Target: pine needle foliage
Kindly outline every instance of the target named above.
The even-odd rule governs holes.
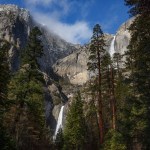
[[[148,0],[125,0],[126,4],[130,6],[130,14],[133,16],[137,15],[134,21],[131,25],[129,29],[131,33],[131,40],[126,53],[127,60],[126,64],[126,68],[130,71],[129,79],[130,89],[132,90],[132,94],[130,98],[132,105],[130,112],[131,111],[130,119],[131,123],[131,129],[130,134],[132,139],[133,145],[135,149],[139,148],[148,150],[150,146],[150,114],[150,98],[150,75],[149,77],[150,71],[150,18],[150,1]]]
[[[41,149],[39,148],[43,145],[42,144],[48,145],[49,143],[48,135],[46,133],[45,115],[44,112],[44,90],[43,92],[44,80],[42,75],[39,71],[39,67],[38,58],[42,57],[43,51],[43,47],[40,40],[41,32],[36,26],[31,32],[29,36],[29,39],[26,47],[23,52],[22,56],[20,69],[14,74],[11,81],[10,80],[9,89],[9,93],[8,97],[9,99],[12,103],[12,105],[10,105],[10,111],[6,113],[5,125],[10,129],[9,131],[12,135],[16,141],[17,149],[21,149],[23,150],[28,148],[31,149]]]
[[[10,47],[9,43],[5,41],[0,41],[0,148],[1,150],[5,150],[10,149],[15,150],[15,144],[12,138],[8,132],[7,133],[7,129],[4,125],[4,121],[5,113],[7,112],[9,104],[9,102],[7,98],[8,89],[8,85],[10,78],[9,64],[8,59],[8,51]]]
[[[85,121],[83,111],[83,104],[80,93],[78,92],[76,96],[72,102],[70,109],[67,115],[65,127],[64,132],[64,149],[67,150],[74,149],[78,149],[83,150],[85,145],[86,139],[86,132]]]

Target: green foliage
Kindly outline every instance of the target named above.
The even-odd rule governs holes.
[[[150,64],[149,66],[150,58],[150,14],[150,4],[148,0],[143,0],[145,1],[139,0],[140,1],[134,0],[136,1],[130,0],[126,0],[126,4],[130,6],[131,6],[130,12],[133,16],[139,14],[131,25],[129,29],[131,32],[131,40],[126,54],[127,58],[126,66],[129,71],[130,71],[129,80],[129,84],[132,91],[132,94],[129,99],[131,100],[132,107],[130,109],[131,113],[129,118],[131,122],[130,127],[130,135],[132,139],[133,145],[133,146],[137,148],[140,144],[141,145],[141,149],[149,149],[150,145],[150,116],[149,118],[150,110],[150,100],[149,102],[150,92],[149,88],[150,86],[150,80],[149,76],[150,72]]]
[[[104,85],[103,74],[106,67],[107,69],[108,65],[110,56],[106,53],[105,46],[106,46],[105,44],[104,35],[99,24],[96,24],[93,29],[93,37],[92,35],[91,42],[89,52],[90,52],[89,59],[88,64],[87,62],[88,69],[93,77],[94,75],[95,80],[93,80],[93,85],[91,88],[91,90],[95,96],[96,99],[94,100],[96,104],[96,101],[98,101],[97,104],[98,110],[97,108],[98,113],[98,117],[99,129],[100,143],[103,143],[104,131],[104,129],[103,124],[104,126],[103,117],[103,103],[104,99],[102,97],[102,92]]]
[[[0,43],[2,46],[0,46],[0,63],[1,61],[0,66],[0,88],[1,86],[0,91],[0,105],[2,105],[6,103],[7,95],[7,90],[8,92],[7,87],[7,85],[9,81],[10,77],[10,74],[8,61],[7,54],[8,56],[9,44],[7,43],[2,43],[4,42]]]
[[[12,138],[7,131],[7,130],[3,123],[4,123],[4,116],[7,111],[9,103],[9,101],[7,99],[8,88],[7,86],[10,79],[10,74],[8,61],[8,57],[9,44],[6,42],[1,42],[0,40],[0,63],[0,88],[1,86],[0,91],[0,149],[3,150],[8,150],[10,149],[15,150],[15,146],[14,142]]]
[[[0,141],[0,149],[3,150],[11,150],[9,149],[13,150],[16,150],[15,143],[11,136],[7,133],[7,129],[3,126],[2,125],[0,122],[0,138],[1,136]]]
[[[58,150],[62,150],[64,145],[64,141],[63,132],[61,128],[58,130],[58,132],[56,136],[55,144],[55,148]]]
[[[130,6],[131,7],[129,13],[133,16],[137,15],[138,14],[150,14],[150,4],[149,0],[125,0],[126,5]]]
[[[48,145],[49,143],[49,139],[46,130],[46,128],[44,110],[44,95],[43,86],[44,80],[42,75],[39,71],[39,65],[37,59],[37,58],[42,57],[42,54],[43,50],[39,39],[39,35],[41,35],[41,33],[38,28],[35,27],[31,32],[30,34],[28,43],[26,47],[22,56],[22,63],[20,69],[14,75],[9,85],[9,90],[8,97],[12,104],[11,103],[9,111],[6,113],[5,122],[5,126],[10,129],[9,130],[9,131],[14,138],[18,149],[27,149],[25,148],[33,149],[33,148],[42,146],[42,144]]]
[[[87,129],[87,145],[88,149],[93,149],[95,150],[100,148],[98,148],[99,146],[99,128],[97,115],[97,111],[94,100],[93,95],[92,98],[85,108],[85,112],[86,112],[85,118]]]
[[[23,50],[22,59],[22,64],[30,64],[31,69],[32,68],[39,67],[38,64],[38,58],[40,58],[43,54],[43,45],[42,47],[40,37],[42,33],[41,32],[37,27],[34,27],[30,34],[27,45],[24,51]]]
[[[99,70],[99,65],[98,63],[102,61],[102,54],[106,53],[105,52],[104,45],[105,47],[104,35],[99,24],[96,24],[93,29],[93,35],[91,39],[91,43],[89,51],[90,52],[89,61],[87,64],[88,68],[88,70],[93,71],[91,72],[96,72],[97,70],[98,68]],[[99,54],[99,59],[98,57]]]
[[[85,142],[86,138],[86,132],[84,116],[83,111],[83,103],[81,99],[80,93],[78,92],[76,97],[75,98],[72,102],[70,109],[67,115],[65,128],[64,131],[64,141],[65,139],[64,149],[69,149],[67,150],[74,149],[84,149]]]
[[[106,136],[105,138],[104,149],[105,150],[127,150],[126,145],[124,142],[125,140],[124,141],[123,137],[120,132],[119,132],[115,130],[109,130],[109,131]]]

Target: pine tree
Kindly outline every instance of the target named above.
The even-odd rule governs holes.
[[[150,110],[150,99],[149,101],[150,93],[149,89],[150,87],[150,76],[149,78],[150,70],[150,64],[149,66],[150,58],[150,1],[148,0],[126,0],[125,3],[131,7],[130,12],[130,14],[134,16],[137,15],[134,21],[131,25],[129,29],[131,33],[131,40],[126,55],[127,59],[126,66],[130,73],[129,79],[130,87],[132,94],[130,98],[132,104],[131,111],[130,122],[131,120],[131,129],[130,133],[132,138],[133,145],[136,149],[138,148],[145,149],[149,149],[150,145],[150,116],[149,118]]]
[[[22,64],[30,64],[31,69],[32,67],[35,68],[39,68],[38,63],[39,65],[38,61],[38,57],[39,59],[43,54],[43,45],[42,47],[40,37],[42,33],[41,32],[37,27],[34,27],[30,34],[28,41],[28,43],[25,49],[22,54]]]
[[[46,129],[45,128],[44,105],[44,95],[43,90],[44,80],[42,75],[39,71],[39,67],[38,60],[42,55],[43,51],[41,43],[39,37],[41,34],[40,30],[36,27],[31,31],[27,45],[22,56],[22,61],[21,66],[18,72],[15,73],[9,85],[9,93],[8,97],[13,104],[11,105],[10,110],[7,114],[5,120],[5,124],[10,128],[10,132],[14,137],[16,141],[17,147],[19,149],[25,149],[27,148],[34,149],[41,146],[45,143],[45,145],[49,143],[48,142],[47,135],[44,135]]]
[[[121,133],[115,130],[111,129],[111,131],[110,129],[108,133],[107,133],[105,138],[107,139],[105,139],[104,148],[102,149],[107,150],[127,150],[127,149],[126,145],[124,141],[125,141]]]
[[[13,141],[13,140],[8,133],[6,128],[3,123],[4,117],[5,114],[8,108],[9,102],[7,99],[8,87],[8,85],[7,87],[10,77],[10,73],[9,68],[8,57],[9,43],[8,43],[4,41],[0,41],[0,72],[0,103],[0,148],[1,150],[10,149],[15,149],[15,145]]]
[[[108,116],[108,112],[110,112],[109,115],[111,116],[110,120],[112,120],[111,124],[111,128],[116,129],[116,106],[115,89],[115,72],[113,64],[109,54],[107,53],[103,56],[102,67],[102,74],[103,88],[104,86],[103,91],[103,95],[105,102],[106,103],[104,107],[106,107],[107,110],[105,112]],[[110,110],[107,105],[110,105],[111,111]],[[106,118],[108,118],[107,115]]]
[[[110,93],[110,97],[111,105],[111,119],[109,120],[112,120],[111,127],[106,134],[105,139],[105,141],[103,145],[104,149],[113,149],[111,150],[117,149],[130,149],[128,145],[128,148],[127,147],[127,140],[129,143],[130,138],[129,137],[129,122],[130,124],[128,117],[130,113],[128,106],[131,104],[126,102],[126,97],[130,96],[129,87],[130,86],[125,83],[125,78],[123,74],[123,70],[120,66],[120,63],[122,63],[120,58],[121,58],[120,54],[116,53],[115,53],[110,64],[110,66],[108,69],[108,77],[107,77],[109,85]]]
[[[96,24],[93,29],[93,35],[91,39],[91,43],[89,51],[90,51],[89,62],[87,63],[88,69],[89,70],[92,72],[96,73],[97,83],[96,82],[97,87],[98,97],[98,115],[99,119],[98,120],[99,124],[100,136],[100,141],[101,145],[103,143],[104,135],[104,127],[102,107],[102,81],[101,72],[102,70],[101,65],[103,57],[103,56],[105,53],[104,45],[105,47],[104,35],[99,24]]]
[[[57,150],[59,150],[63,149],[64,145],[64,141],[63,132],[61,128],[58,130],[57,136],[56,134],[55,146]]]
[[[112,65],[110,67],[110,80],[111,82],[110,83],[111,87],[110,85],[111,89],[111,95],[110,100],[111,98],[112,113],[112,127],[115,131],[116,127],[116,103],[115,94],[114,79],[114,69]]]
[[[121,54],[118,53],[114,53],[113,58],[113,64],[114,68],[117,70],[117,74],[118,78],[121,72],[121,68],[122,60],[121,61],[122,57]]]
[[[84,94],[86,95],[85,99],[89,99],[88,100],[84,107],[85,113],[85,120],[87,128],[87,148],[86,148],[87,150],[94,149],[96,150],[99,149],[99,142],[100,144],[99,135],[99,127],[97,114],[97,110],[95,101],[96,97],[95,93],[96,87],[94,84],[94,81],[89,80],[91,81],[87,82],[84,90]]]
[[[64,132],[64,149],[70,150],[71,149],[84,149],[86,137],[86,130],[84,117],[83,110],[83,103],[79,92],[78,92],[70,107],[70,109],[67,115],[65,127]]]
[[[0,46],[0,63],[1,61],[0,68],[0,88],[1,86],[0,91],[0,105],[4,106],[2,105],[5,104],[7,98],[7,94],[8,90],[7,89],[7,85],[9,81],[10,77],[9,65],[8,60],[8,56],[9,44],[5,42],[0,41],[1,42],[2,42]]]

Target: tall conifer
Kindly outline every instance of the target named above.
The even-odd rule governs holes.
[[[91,43],[89,51],[90,51],[89,61],[87,65],[88,65],[88,70],[90,70],[92,72],[96,73],[97,83],[96,82],[97,87],[97,91],[98,93],[97,97],[98,101],[98,118],[100,134],[100,142],[102,145],[104,138],[104,127],[103,116],[102,99],[102,73],[101,75],[102,68],[101,64],[102,64],[103,55],[105,54],[105,50],[104,48],[105,46],[104,35],[99,24],[96,24],[93,29],[93,35],[91,39]]]
[[[131,33],[131,40],[126,54],[127,58],[126,66],[128,70],[129,68],[130,74],[129,78],[130,84],[130,86],[132,90],[132,96],[130,99],[132,103],[130,120],[131,122],[131,134],[133,145],[135,149],[139,148],[144,149],[149,149],[150,145],[150,108],[150,98],[150,76],[149,78],[150,70],[150,64],[149,66],[150,58],[150,1],[148,0],[125,0],[126,4],[130,6],[130,13],[132,16],[136,16],[135,20],[134,21],[131,25],[129,29]]]
[[[13,141],[10,135],[8,134],[7,129],[4,125],[4,116],[8,109],[9,103],[8,99],[7,98],[8,88],[8,84],[10,79],[10,75],[8,59],[8,51],[10,47],[9,45],[10,44],[5,41],[0,41],[0,148],[1,150],[10,149],[15,149],[15,146]]]
[[[76,96],[72,102],[70,109],[67,115],[65,127],[64,132],[64,149],[68,150],[73,149],[81,149],[81,150],[85,148],[86,136],[86,132],[85,121],[83,111],[83,101],[82,101],[80,93],[78,92]]]
[[[44,95],[43,88],[44,80],[42,75],[39,71],[39,67],[38,58],[42,57],[43,50],[43,46],[41,44],[40,37],[41,33],[39,29],[36,27],[31,31],[27,45],[22,55],[22,59],[21,66],[18,72],[15,73],[9,85],[9,89],[10,89],[8,97],[13,103],[13,104],[10,109],[10,112],[8,112],[6,119],[6,125],[8,125],[10,129],[10,132],[14,137],[16,141],[18,149],[24,149],[28,148],[30,149],[34,149],[37,147],[48,144],[48,140],[47,138],[45,125],[44,108]],[[11,119],[9,118],[7,119],[11,114]]]

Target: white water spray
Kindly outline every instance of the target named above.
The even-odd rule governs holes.
[[[54,140],[55,139],[57,134],[59,130],[59,129],[63,127],[62,123],[63,119],[63,114],[64,106],[62,106],[59,113],[57,124],[54,136]]]
[[[109,50],[109,52],[112,59],[114,52],[115,54],[115,47],[114,49],[115,40],[116,36],[114,36],[112,42],[111,40],[111,44]]]

